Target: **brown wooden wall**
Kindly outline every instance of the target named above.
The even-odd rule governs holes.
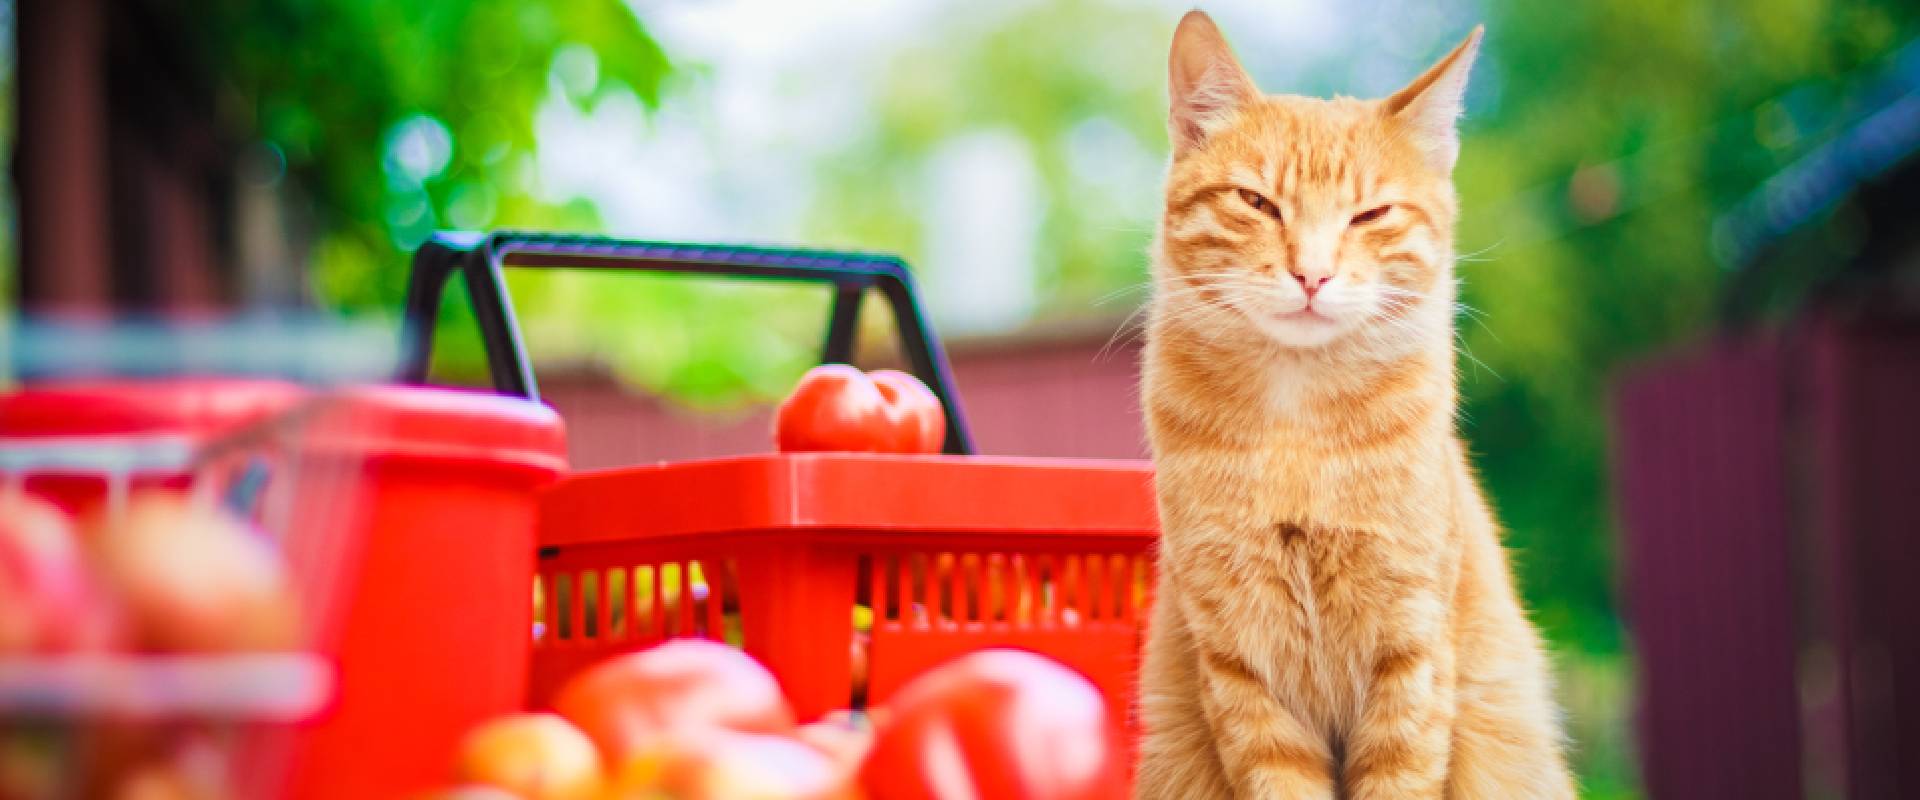
[[[988,454],[1117,458],[1144,458],[1147,452],[1137,406],[1137,347],[1119,345],[1101,353],[1108,336],[1101,334],[1042,341],[957,344],[951,354],[957,385],[980,452]],[[629,394],[603,378],[542,374],[541,395],[567,419],[573,466],[582,469],[770,450],[768,411],[733,417],[696,415]]]

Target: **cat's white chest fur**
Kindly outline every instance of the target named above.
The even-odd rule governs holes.
[[[1311,367],[1297,362],[1272,364],[1266,371],[1266,398],[1269,410],[1283,417],[1295,417],[1300,415],[1311,401],[1315,377]]]

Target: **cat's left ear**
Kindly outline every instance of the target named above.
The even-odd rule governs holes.
[[[1383,101],[1385,112],[1402,125],[1431,168],[1443,174],[1450,174],[1456,162],[1459,150],[1457,122],[1462,113],[1467,79],[1481,42],[1484,26],[1476,26],[1463,42],[1412,82]]]
[[[1258,96],[1257,91],[1214,22],[1205,12],[1195,9],[1185,14],[1176,29],[1169,57],[1169,136],[1176,155],[1195,148],[1220,128],[1235,112]]]

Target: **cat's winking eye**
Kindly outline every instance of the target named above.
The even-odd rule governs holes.
[[[1381,205],[1355,215],[1351,220],[1350,224],[1356,226],[1366,224],[1378,220],[1383,217],[1391,210],[1392,206],[1390,205]]]
[[[1238,189],[1239,194],[1246,203],[1255,209],[1278,221],[1281,219],[1279,210],[1270,200],[1255,192],[1245,189]]]

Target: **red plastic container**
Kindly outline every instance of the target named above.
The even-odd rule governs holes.
[[[341,699],[335,714],[318,728],[295,769],[295,797],[383,797],[444,783],[455,745],[466,730],[482,720],[524,707],[531,614],[524,592],[533,563],[536,492],[566,470],[564,431],[557,414],[541,404],[493,395],[407,387],[369,387],[349,393],[376,423],[364,429],[379,432],[361,444],[368,537],[341,650]]]
[[[195,753],[196,770],[238,797],[276,797],[284,794],[290,757],[298,752],[303,725],[327,709],[336,689],[338,644],[366,530],[360,514],[361,465],[355,443],[366,437],[356,403],[334,395],[309,395],[282,383],[235,386],[225,411],[192,411],[205,387],[149,384],[71,384],[0,397],[0,494],[25,490],[55,499],[77,514],[74,531],[85,537],[122,518],[135,492],[158,487],[187,491],[184,502],[241,513],[278,552],[302,622],[302,643],[288,653],[198,653],[11,651],[0,655],[0,725],[20,762],[0,794],[106,796],[138,765],[176,764],[183,752]],[[37,741],[46,746],[17,749],[21,741]],[[34,773],[55,785],[35,787]]]
[[[178,437],[183,447],[291,409],[307,394],[295,384],[262,380],[204,379],[156,381],[54,381],[30,385],[25,390],[0,396],[0,436],[14,437],[80,439],[125,435]],[[102,474],[68,474],[38,474],[27,477],[26,489],[75,513],[105,498],[110,484]],[[185,485],[188,475],[136,469],[129,488]]]
[[[365,387],[336,392],[333,413],[348,423],[327,426],[325,446],[351,457],[357,471],[355,530],[340,531],[342,541],[359,542],[350,584],[357,587],[327,645],[338,668],[338,705],[302,733],[291,759],[291,794],[300,797],[385,797],[443,782],[454,745],[471,724],[524,706],[531,615],[524,592],[533,563],[535,493],[565,470],[564,430],[558,416],[541,404],[491,395],[405,387]],[[202,436],[290,408],[305,395],[290,385],[226,380],[179,380],[156,382],[95,382],[50,384],[0,398],[0,436],[73,436],[107,432]],[[98,501],[108,486],[99,479],[64,478],[29,483],[28,488],[73,506]],[[183,482],[186,476],[152,476],[146,481]]]
[[[1130,720],[1137,658],[1151,583],[1151,552],[1157,528],[1150,467],[1143,462],[821,453],[762,455],[581,473],[558,482],[541,500],[538,600],[542,611],[533,649],[532,697],[540,707],[573,671],[604,657],[682,635],[736,643],[772,669],[803,719],[855,703],[861,661],[865,661],[864,699],[880,703],[912,677],[957,655],[989,646],[1015,646],[1050,656],[1088,675],[1106,696],[1116,720]],[[871,632],[858,631],[857,616],[871,616]]]

